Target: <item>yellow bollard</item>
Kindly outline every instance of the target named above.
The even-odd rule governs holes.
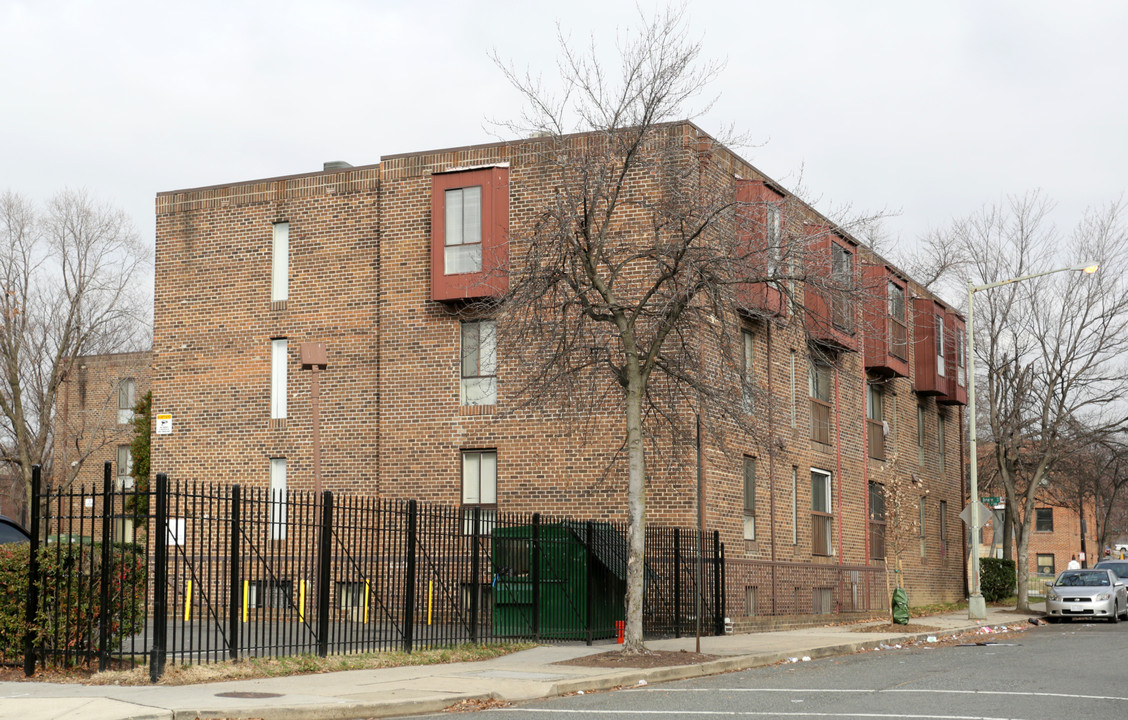
[[[369,621],[369,602],[370,582],[367,580],[365,580],[364,609],[364,622],[366,625]]]
[[[302,578],[299,585],[299,601],[298,616],[299,622],[304,622],[304,610],[306,591],[306,581]]]
[[[184,613],[184,621],[187,622],[190,620],[191,603],[193,582],[192,580],[187,580],[186,587]]]
[[[433,592],[433,581],[429,581],[428,588],[428,603],[427,624],[430,625],[432,624],[432,614]]]
[[[249,580],[245,580],[243,584],[242,609],[242,620],[245,624],[248,619],[249,595]]]

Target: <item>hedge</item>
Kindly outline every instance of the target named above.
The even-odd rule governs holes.
[[[1014,560],[985,557],[980,559],[981,583],[981,591],[986,602],[996,602],[1013,596],[1016,591],[1016,566]]]
[[[98,651],[101,604],[101,544],[67,544],[44,545],[39,551],[41,580],[36,628],[40,637],[39,645],[56,651],[72,653],[75,661],[91,657]],[[143,630],[146,616],[144,589],[147,582],[146,556],[133,545],[114,545],[111,550],[112,566],[110,577],[110,647],[118,647],[123,639]],[[7,544],[0,547],[0,659],[17,662],[23,655],[23,641],[26,630],[25,613],[28,579],[29,544]]]

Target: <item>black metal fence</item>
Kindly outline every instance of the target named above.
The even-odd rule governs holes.
[[[148,664],[152,680],[159,678],[167,661],[189,664],[247,657],[404,650],[506,639],[529,639],[542,642],[585,641],[616,637],[625,619],[625,582],[628,556],[625,524],[442,506],[406,501],[219,485],[171,483],[159,474],[151,491],[114,490],[108,462],[104,487],[42,492],[35,482],[29,620],[26,671],[32,672],[36,664],[96,663],[102,668]],[[649,526],[645,538],[643,628],[648,637],[693,634],[699,618],[705,635],[724,632],[724,550],[717,533]]]

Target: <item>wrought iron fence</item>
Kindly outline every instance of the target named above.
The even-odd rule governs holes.
[[[624,596],[628,554],[625,524],[442,506],[409,501],[196,483],[171,483],[160,473],[150,491],[115,491],[108,462],[103,489],[33,490],[31,577],[26,671],[40,664],[98,663],[100,668],[148,665],[151,679],[160,678],[167,661],[189,665],[250,656],[371,652],[507,639],[587,642],[616,636],[625,618]],[[724,632],[724,550],[717,533],[649,526],[644,555],[643,629],[648,636],[692,633],[699,620],[704,634]]]

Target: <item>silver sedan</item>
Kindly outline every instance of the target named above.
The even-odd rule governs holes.
[[[1087,618],[1105,618],[1115,623],[1122,617],[1128,620],[1128,591],[1123,580],[1107,569],[1077,569],[1063,571],[1052,584],[1047,583],[1046,615],[1048,620],[1053,621],[1064,618],[1082,617]]]

